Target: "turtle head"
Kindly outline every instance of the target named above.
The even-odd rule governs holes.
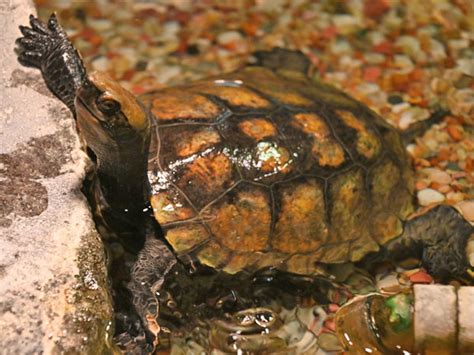
[[[101,143],[107,146],[127,144],[128,139],[135,139],[140,136],[146,135],[149,125],[147,114],[133,95],[105,73],[97,72],[93,72],[83,83],[76,96],[75,105],[79,130],[84,137],[87,143],[94,151],[100,147],[93,147]]]

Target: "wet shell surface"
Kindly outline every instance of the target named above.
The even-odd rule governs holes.
[[[300,274],[315,274],[317,263],[337,263],[358,260],[400,234],[403,220],[413,211],[413,172],[398,132],[365,106],[334,88],[292,73],[275,72],[259,67],[249,67],[238,72],[184,86],[156,91],[142,97],[154,118],[154,123],[148,174],[152,188],[151,205],[169,243],[182,260],[197,259],[201,264],[230,273],[253,271],[270,266]]]

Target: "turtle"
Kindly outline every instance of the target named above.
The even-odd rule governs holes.
[[[204,269],[216,276],[220,283],[234,282],[246,287],[252,276],[268,270],[309,278],[324,274],[326,266],[350,262],[357,263],[371,255],[395,259],[417,254],[427,270],[438,279],[465,276],[470,266],[466,252],[467,244],[474,232],[473,226],[452,206],[440,205],[415,216],[414,173],[410,158],[405,149],[403,134],[366,106],[335,87],[308,77],[310,62],[301,52],[279,48],[255,53],[256,62],[237,71],[179,86],[152,91],[137,98],[104,73],[89,73],[54,14],[44,23],[30,15],[30,26],[20,26],[23,37],[17,39],[19,63],[40,69],[47,87],[72,111],[81,138],[96,167],[90,190],[94,214],[99,221],[136,255],[128,286],[136,309],[152,343],[156,341],[160,328],[160,311],[164,307],[158,299],[168,276],[178,265],[186,273],[192,274]]]

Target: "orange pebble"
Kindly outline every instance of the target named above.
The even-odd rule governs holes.
[[[428,187],[428,184],[424,181],[417,181],[415,184],[415,186],[416,190],[420,190],[424,189]]]
[[[465,171],[468,172],[473,172],[474,170],[474,158],[468,157],[467,157],[465,161]]]
[[[364,3],[364,15],[367,17],[377,19],[390,9],[390,1],[386,0],[372,0],[368,1],[366,0]]]
[[[431,182],[430,186],[432,189],[439,190],[439,189],[442,185],[439,183],[435,182]]]
[[[441,148],[439,152],[437,157],[439,161],[445,161],[449,159],[450,154],[449,150],[445,148]]]
[[[403,91],[403,92],[407,91],[411,82],[409,76],[404,74],[394,73],[391,77],[391,83],[394,89],[398,91]]]
[[[393,46],[392,42],[388,41],[384,41],[374,46],[373,49],[374,52],[387,55],[391,55],[393,52]]]
[[[423,284],[429,284],[433,282],[433,279],[429,274],[422,270],[419,271],[411,275],[410,276],[409,278],[412,283]]]
[[[259,28],[259,26],[257,23],[248,21],[250,22],[246,22],[241,25],[243,32],[248,36],[255,36]]]
[[[463,138],[463,133],[459,126],[455,125],[451,125],[447,126],[447,131],[451,138],[455,141],[461,141]]]
[[[365,81],[376,82],[379,77],[380,77],[381,73],[381,68],[379,67],[368,67],[364,69],[363,78]]]

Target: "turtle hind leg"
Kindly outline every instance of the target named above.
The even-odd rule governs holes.
[[[470,266],[467,254],[467,246],[468,240],[474,236],[474,227],[467,221],[462,216],[459,212],[452,207],[447,205],[440,205],[433,208],[426,213],[406,222],[403,234],[398,238],[386,245],[386,247],[391,257],[399,260],[405,258],[414,252],[421,257],[423,265],[432,276],[439,280],[444,281],[454,278],[464,278]]]
[[[257,51],[253,53],[257,60],[256,65],[265,67],[272,70],[279,70],[281,69],[298,72],[302,73],[306,75],[309,71],[311,64],[310,60],[300,51],[294,50],[290,50],[276,47],[270,51]]]

